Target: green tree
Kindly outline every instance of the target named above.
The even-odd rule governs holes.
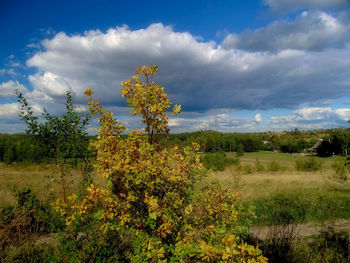
[[[76,111],[74,105],[71,92],[67,91],[67,97],[65,105],[66,111],[63,115],[59,116],[50,114],[44,107],[43,112],[43,122],[39,122],[38,117],[34,113],[31,107],[22,93],[17,92],[18,100],[21,106],[20,118],[27,124],[26,133],[32,136],[36,144],[40,146],[45,156],[53,159],[60,175],[60,184],[62,188],[64,199],[67,195],[66,190],[67,187],[65,178],[70,174],[70,167],[79,165],[83,173],[83,178],[84,185],[91,182],[90,172],[91,170],[91,151],[89,148],[89,139],[86,130],[90,117],[88,114],[84,118],[82,114]]]
[[[239,143],[241,144],[238,144],[237,151],[236,152],[236,156],[239,157],[240,157],[244,155],[244,148],[243,144]]]

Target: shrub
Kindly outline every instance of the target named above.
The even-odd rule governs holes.
[[[295,159],[296,169],[299,171],[318,171],[322,169],[323,162],[321,161],[323,160],[319,160],[314,157],[300,157]]]
[[[239,162],[238,161],[237,158],[228,158],[224,152],[219,152],[215,153],[208,153],[204,154],[201,158],[201,162],[202,162],[206,169],[216,171],[223,171],[228,165]]]
[[[346,158],[338,156],[335,160],[332,165],[333,171],[334,171],[333,178],[339,181],[344,182],[348,180],[349,166],[348,168],[347,160]]]
[[[236,154],[237,157],[240,157],[244,155],[244,148],[243,144],[240,143],[238,146]]]
[[[337,230],[331,225],[323,228],[320,233],[312,237],[312,239],[304,241],[298,243],[293,247],[292,256],[293,262],[308,263],[316,263],[320,262],[329,263],[337,262],[341,263],[345,263],[349,262],[349,251],[350,243],[349,236],[350,238],[349,232]]]
[[[255,164],[255,169],[258,171],[264,171],[265,169],[265,167],[257,158],[254,164]]]
[[[31,239],[51,232],[55,232],[63,228],[63,223],[62,218],[47,204],[43,204],[33,192],[28,188],[24,189],[15,193],[17,201],[16,207],[3,209],[0,214],[0,247],[3,249],[10,246],[18,246]]]
[[[300,201],[297,197],[278,193],[256,204],[256,211],[259,216],[263,217],[263,213],[265,216],[265,223],[271,226],[268,228],[265,240],[257,240],[253,237],[251,237],[261,248],[264,254],[269,258],[269,262],[291,262],[292,250],[294,245],[299,239],[300,228],[299,224],[305,222],[308,209],[308,204]]]
[[[275,161],[270,161],[267,165],[267,170],[270,171],[278,171],[282,170],[282,167],[279,162]]]
[[[98,140],[94,144],[97,151],[97,159],[98,171],[102,178],[106,179],[111,188],[105,189],[92,185],[87,189],[88,193],[80,202],[73,196],[69,198],[69,204],[58,199],[57,206],[66,217],[66,222],[73,233],[72,246],[78,250],[78,260],[83,261],[87,257],[91,261],[107,261],[113,257],[113,261],[132,262],[194,262],[245,261],[267,262],[258,249],[242,242],[242,237],[247,234],[247,227],[252,216],[250,210],[245,208],[239,200],[239,195],[230,192],[222,186],[217,184],[204,185],[196,194],[193,190],[195,183],[203,177],[203,171],[198,154],[198,145],[194,144],[190,147],[181,148],[160,143],[160,139],[165,137],[169,130],[166,112],[170,105],[170,101],[160,85],[155,84],[153,77],[157,70],[154,66],[137,68],[137,73],[132,79],[122,83],[122,95],[127,97],[133,115],[140,114],[145,125],[146,137],[134,130],[125,140],[120,137],[125,127],[114,118],[112,113],[104,111],[99,102],[92,101],[92,90],[88,90],[84,93],[89,97],[89,104],[93,114],[99,114],[100,127]],[[76,245],[79,230],[83,231],[87,239],[87,246]],[[91,242],[95,242],[92,247],[99,248],[98,255],[91,253]],[[176,104],[173,109],[174,114],[179,113],[181,108]],[[112,243],[108,241],[112,235]],[[140,80],[143,75],[145,82]]]
[[[252,165],[250,164],[245,164],[244,166],[243,164],[243,169],[246,174],[250,174],[254,172],[254,169]]]

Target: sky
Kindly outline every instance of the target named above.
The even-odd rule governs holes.
[[[20,119],[15,90],[21,91],[30,103],[39,117],[44,106],[51,114],[63,114],[66,90],[72,92],[78,110],[84,113],[87,109],[87,100],[83,94],[85,89],[92,88],[98,100],[130,129],[141,128],[139,119],[132,117],[125,101],[120,95],[121,81],[130,79],[138,65],[159,65],[156,82],[162,85],[173,103],[182,104],[182,114],[169,119],[170,132],[179,132],[203,130],[216,130],[224,132],[252,132],[347,127],[350,116],[350,0],[256,0],[130,1],[95,0],[71,1],[1,0],[0,8],[0,133],[24,132],[26,126]],[[94,120],[87,131],[92,134],[96,133],[97,124]]]

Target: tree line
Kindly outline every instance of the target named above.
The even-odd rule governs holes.
[[[286,153],[301,153],[312,147],[318,141],[322,138],[322,142],[317,149],[317,155],[325,157],[335,155],[347,156],[350,152],[350,129],[330,129],[328,130],[300,131],[296,130],[292,131],[280,132],[244,133],[223,133],[216,131],[202,131],[174,134],[170,134],[167,143],[183,146],[190,146],[193,141],[200,145],[200,151],[205,153],[226,152],[237,152],[240,148],[245,152],[268,151],[276,151]],[[9,164],[15,162],[43,162],[52,160],[54,156],[50,149],[52,149],[51,145],[45,144],[39,145],[33,139],[33,135],[23,134],[0,134],[0,161]],[[97,136],[86,136],[90,140],[95,140]],[[82,145],[78,148],[81,149]],[[126,138],[126,136],[121,137]]]

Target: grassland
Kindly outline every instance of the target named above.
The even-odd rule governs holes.
[[[247,203],[253,205],[257,216],[256,224],[261,225],[278,224],[281,216],[286,217],[293,222],[318,222],[326,220],[331,220],[339,218],[350,218],[350,185],[347,183],[341,183],[333,179],[334,172],[332,167],[335,157],[326,158],[312,157],[322,161],[322,167],[320,171],[305,172],[296,170],[295,159],[301,156],[288,154],[268,152],[257,152],[255,153],[246,153],[241,157],[240,166],[233,165],[220,172],[214,172],[209,180],[219,180],[230,186],[232,190],[240,192],[243,200]],[[277,171],[273,171],[269,170],[269,164],[274,161],[280,165]],[[263,168],[257,171],[257,159],[259,164]],[[247,166],[251,168],[246,169]]]
[[[240,165],[231,165],[223,171],[213,172],[207,180],[218,180],[223,182],[233,190],[240,192],[244,202],[253,206],[257,216],[256,225],[267,225],[279,223],[279,215],[288,213],[297,222],[319,222],[325,220],[350,218],[350,184],[335,181],[332,176],[334,172],[331,166],[336,157],[325,158],[313,157],[322,161],[322,170],[310,172],[296,171],[295,161],[300,155],[269,152],[256,152],[254,153],[246,153],[240,159]],[[13,189],[22,189],[27,186],[43,200],[53,200],[53,193],[60,193],[60,185],[56,183],[59,179],[52,166],[46,165],[32,165],[16,164],[8,166],[0,163],[0,208],[14,205],[15,201],[13,194]],[[77,172],[73,172],[72,176],[67,178],[69,187],[72,191],[76,187],[81,175]],[[274,171],[269,170],[269,165],[273,162],[278,163],[278,170]],[[257,168],[258,162],[260,166],[260,172]],[[94,179],[98,182],[98,178],[93,175]],[[235,156],[229,153],[229,157]]]
[[[14,190],[20,190],[25,188],[29,188],[44,202],[48,201],[50,202],[61,196],[61,190],[60,179],[54,166],[45,164],[26,164],[22,163],[18,164],[6,165],[0,162],[0,208],[12,206],[15,204],[16,200],[14,196]],[[67,187],[67,192],[73,192],[74,188],[77,187],[79,181],[81,180],[82,176],[78,171],[72,170],[70,174],[66,179]],[[101,184],[101,180],[93,173],[94,180]]]

